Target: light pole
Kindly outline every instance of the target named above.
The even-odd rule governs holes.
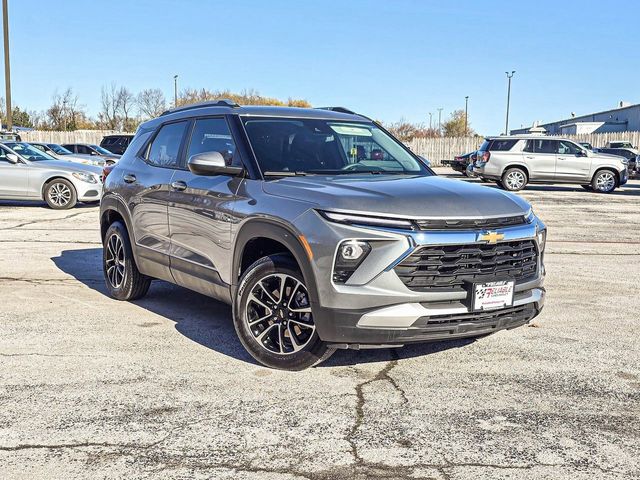
[[[441,113],[443,109],[444,108],[438,108],[438,131],[441,135]]]
[[[429,112],[429,129],[432,130],[432,114],[433,113]]]
[[[466,137],[468,134],[468,102],[469,96],[465,96],[465,127],[464,132]]]
[[[7,130],[11,131],[13,126],[12,123],[11,90],[10,77],[10,68],[9,45],[8,4],[8,0],[2,0],[3,16],[4,49],[5,80],[6,92],[6,116]]]
[[[174,80],[174,108],[178,106],[177,104],[178,98],[178,93],[177,82],[178,76],[177,74],[173,76]]]
[[[508,92],[507,99],[506,114],[505,131],[505,135],[509,134],[508,130],[509,120],[510,97],[511,84],[511,80],[513,76],[515,73],[515,71],[511,71],[511,73],[507,72],[505,72],[507,76],[508,82]]]

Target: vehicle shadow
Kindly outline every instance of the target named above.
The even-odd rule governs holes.
[[[245,350],[238,339],[232,322],[231,309],[228,305],[192,291],[163,281],[154,281],[147,295],[143,298],[132,303],[139,307],[164,317],[173,322],[177,331],[194,342],[223,354],[251,364],[258,364]],[[399,349],[347,350],[339,350],[326,362],[321,366],[346,366],[422,356],[468,345],[475,340],[456,340],[421,344],[409,345]],[[101,247],[62,251],[60,255],[51,258],[58,269],[74,278],[88,287],[107,296],[101,267],[102,255]]]

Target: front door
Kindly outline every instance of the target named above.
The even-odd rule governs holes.
[[[168,215],[168,204],[172,179],[179,165],[180,153],[189,122],[181,121],[163,125],[140,158],[133,162],[129,162],[123,172],[123,179],[128,190],[126,197],[130,199],[129,206],[131,213],[137,256],[141,263],[139,267],[143,273],[158,278],[172,280],[170,272],[170,245]]]
[[[221,153],[230,165],[235,165],[238,161],[234,141],[226,120],[222,117],[208,117],[195,120],[193,124],[189,143],[185,149],[185,156],[182,169],[178,170],[173,178],[169,204],[169,226],[171,242],[171,270],[176,283],[196,291],[219,298],[228,297],[228,285],[231,275],[231,225],[234,221],[233,212],[234,202],[240,179],[226,175],[202,176],[192,174],[186,167],[186,163],[191,156],[201,153],[215,151]]]
[[[10,162],[6,157],[9,152],[0,146],[0,198],[24,198],[28,196],[29,165],[21,162],[15,163]]]
[[[558,151],[556,169],[556,181],[579,182],[589,182],[590,176],[591,159],[583,153],[585,151],[570,141],[558,141]]]

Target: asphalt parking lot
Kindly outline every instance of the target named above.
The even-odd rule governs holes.
[[[381,351],[339,351],[324,365],[295,374],[261,368],[246,354],[235,335],[227,306],[195,293],[162,282],[154,283],[146,299],[125,304],[106,297],[102,279],[97,206],[58,212],[33,203],[0,202],[0,478],[109,478],[338,479],[367,478],[410,479],[619,479],[640,478],[640,180],[634,180],[611,195],[590,194],[578,186],[533,186],[521,193],[550,227],[546,257],[548,297],[544,312],[531,325],[474,341],[443,342]]]

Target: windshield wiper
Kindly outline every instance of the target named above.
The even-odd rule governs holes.
[[[268,171],[263,173],[264,177],[271,176],[304,176],[309,175],[305,172],[299,171]]]

